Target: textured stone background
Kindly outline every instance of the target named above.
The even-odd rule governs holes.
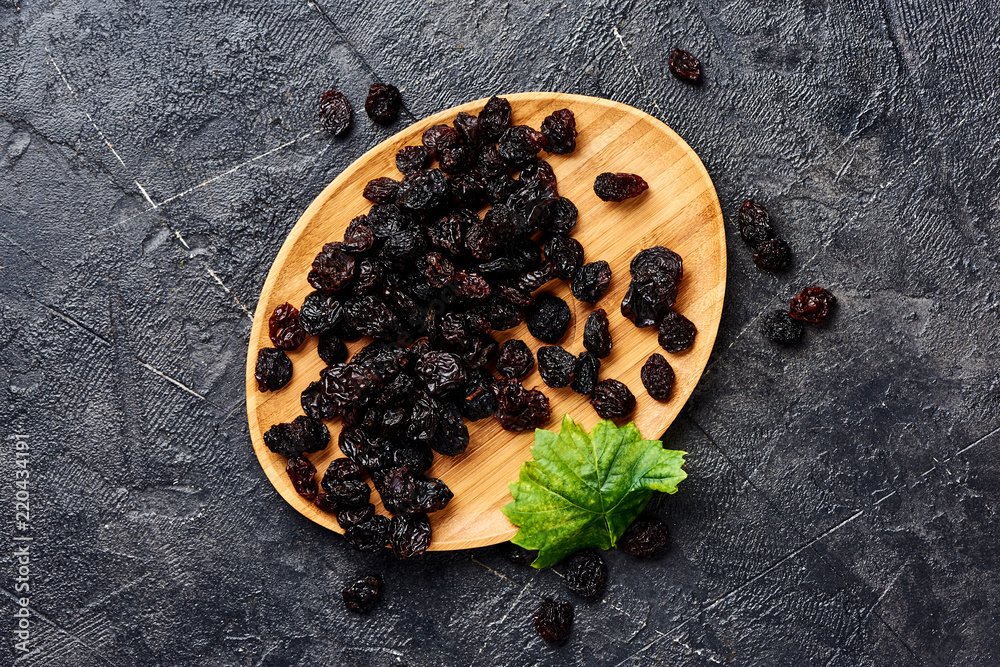
[[[438,1],[108,2],[0,0],[0,413],[3,435],[26,435],[31,445],[33,652],[18,658],[21,665],[274,665],[999,664],[1000,553],[996,536],[1000,433],[998,353],[998,9],[995,2],[867,0],[618,2]],[[797,254],[797,268],[782,277],[759,273],[730,227],[730,283],[716,350],[699,388],[665,440],[689,452],[690,479],[656,506],[675,536],[668,555],[650,563],[610,553],[611,582],[603,602],[578,604],[573,640],[559,650],[542,645],[529,620],[542,595],[566,596],[558,572],[511,566],[494,549],[432,554],[413,564],[359,555],[282,502],[261,472],[248,441],[243,395],[244,354],[256,296],[283,237],[316,193],[356,157],[413,118],[496,92],[556,89],[628,102],[666,121],[696,149],[711,173],[728,216],[747,195],[766,201]],[[841,300],[837,319],[790,352],[760,340],[755,319],[805,285],[827,284]],[[316,133],[315,97],[335,85],[359,107],[371,80],[399,84],[408,108],[396,128],[377,129],[362,117],[345,140]],[[369,619],[349,616],[338,599],[345,578],[370,566],[385,573],[388,599]],[[667,73],[666,53],[680,43],[704,59],[706,84],[693,89]],[[12,659],[13,564],[3,556],[3,664]],[[6,534],[14,533],[12,441],[5,439],[0,476]]]

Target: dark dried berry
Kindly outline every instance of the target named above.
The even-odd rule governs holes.
[[[675,381],[675,374],[669,363],[662,355],[655,353],[650,356],[641,369],[640,375],[642,383],[651,397],[659,401],[666,401],[670,399]]]
[[[428,211],[444,204],[449,197],[448,180],[444,173],[437,169],[425,169],[406,175],[400,185],[400,191],[397,201],[400,206],[419,211]]]
[[[789,245],[783,240],[779,238],[772,238],[762,242],[753,255],[753,261],[756,266],[761,269],[767,271],[775,272],[787,270],[791,266],[793,257],[792,251]]]
[[[545,262],[537,268],[529,270],[519,276],[516,283],[516,287],[521,291],[528,294],[538,289],[555,277],[551,263]]]
[[[530,163],[545,145],[545,135],[528,126],[520,125],[511,127],[504,131],[497,145],[499,155],[507,165],[514,169],[519,169]]]
[[[327,243],[313,261],[311,270],[308,275],[308,281],[314,288],[327,292],[339,291],[345,287],[354,275],[355,259],[343,251],[341,243]]]
[[[385,439],[368,435],[361,427],[350,426],[342,429],[338,442],[341,452],[358,465],[370,471],[375,471],[393,466],[393,452],[390,443]]]
[[[535,359],[529,347],[521,339],[509,339],[500,346],[499,353],[496,363],[496,371],[504,377],[510,379],[520,379],[526,376],[531,371],[535,364]]]
[[[318,488],[315,477],[316,475],[316,468],[307,458],[300,456],[295,456],[289,458],[286,464],[286,471],[296,491],[302,496],[310,502],[314,501],[318,493]]]
[[[450,175],[463,173],[469,171],[474,166],[476,157],[476,150],[471,146],[463,144],[444,149],[440,152],[439,159],[441,170]]]
[[[317,419],[324,420],[332,419],[337,416],[338,412],[337,408],[323,392],[321,382],[313,382],[301,393],[301,403],[303,410],[307,416]]]
[[[360,507],[352,508],[339,508],[334,510],[337,521],[341,528],[345,530],[353,526],[367,521],[375,515],[375,508],[373,504],[369,503]],[[330,503],[326,499],[325,502]]]
[[[426,388],[429,394],[436,396],[443,394],[464,384],[467,378],[461,359],[457,355],[447,352],[433,350],[423,355],[417,362],[415,369],[417,376]]]
[[[536,180],[543,181],[554,187],[557,185],[557,180],[554,172],[550,164],[546,161],[536,157],[527,164],[523,166],[519,175],[519,180],[524,181]]]
[[[574,297],[583,302],[592,304],[597,302],[605,293],[609,287],[612,273],[609,265],[604,259],[581,266],[572,278],[571,288]]]
[[[390,520],[389,543],[395,555],[400,559],[406,559],[421,555],[427,550],[431,541],[431,527],[427,516],[423,514],[396,516]]]
[[[425,255],[419,263],[421,272],[430,287],[441,288],[445,287],[453,282],[455,272],[455,268],[453,263],[438,252],[432,252]]]
[[[474,115],[464,112],[459,112],[456,117],[453,125],[461,134],[465,142],[471,146],[475,147],[479,147],[482,142],[478,118]]]
[[[432,126],[425,130],[422,136],[422,143],[430,152],[436,156],[440,155],[441,151],[458,146],[462,140],[461,132],[447,125],[439,124]]]
[[[538,390],[527,390],[516,380],[499,380],[490,387],[497,402],[497,411],[494,416],[504,429],[516,432],[523,431],[540,427],[549,419],[551,412],[547,397]]]
[[[638,518],[628,527],[618,541],[618,549],[629,555],[642,558],[651,558],[659,554],[666,546],[668,539],[668,533],[666,525],[658,519],[652,519]]]
[[[791,318],[787,311],[776,310],[761,316],[760,329],[762,335],[773,342],[782,345],[791,345],[800,340],[803,334],[803,327],[801,323]]]
[[[334,328],[341,317],[342,312],[340,302],[336,297],[317,290],[309,294],[303,301],[299,315],[299,323],[308,335],[319,335]]]
[[[836,297],[826,289],[816,286],[804,289],[790,301],[788,314],[792,318],[806,323],[817,324],[824,322],[828,317],[831,309],[836,303]]]
[[[332,331],[327,331],[320,335],[317,348],[318,356],[328,365],[343,363],[347,358],[348,354],[348,350],[344,342]]]
[[[741,204],[737,217],[737,224],[740,235],[746,244],[751,248],[756,251],[764,241],[774,237],[774,230],[771,224],[768,212],[764,206],[751,200],[746,200]]]
[[[504,542],[497,545],[501,554],[508,562],[518,565],[528,565],[535,559],[537,552],[528,550],[511,542]]]
[[[347,407],[367,401],[370,393],[378,384],[378,377],[373,373],[354,364],[332,364],[320,373],[324,393],[332,401],[339,411],[343,411]]]
[[[571,280],[583,263],[584,253],[583,246],[579,241],[563,234],[553,234],[544,247],[546,260],[551,263],[556,276],[564,280]]]
[[[434,434],[429,443],[433,450],[445,456],[456,456],[464,453],[469,445],[470,439],[468,428],[464,423],[460,408],[450,401],[443,403],[438,424]]]
[[[679,353],[689,349],[693,346],[697,331],[695,325],[683,315],[673,310],[667,310],[664,315],[659,325],[658,332],[658,343],[669,353]]]
[[[371,295],[365,295],[351,299],[344,303],[344,316],[348,323],[363,334],[376,338],[386,340],[395,340],[401,331],[401,325],[395,314],[383,302]]]
[[[463,397],[460,406],[463,417],[471,421],[476,421],[491,416],[496,409],[496,400],[491,391],[490,386],[494,380],[492,374],[485,370],[477,370],[468,372],[468,380],[461,393]]]
[[[489,144],[483,148],[478,157],[476,163],[476,170],[487,180],[494,179],[500,177],[509,177],[510,170],[501,157],[495,145]]]
[[[491,294],[491,288],[488,282],[481,275],[461,269],[455,271],[453,283],[456,295],[461,298],[478,300],[488,298]]]
[[[613,346],[609,326],[609,321],[605,309],[597,309],[589,315],[584,328],[583,342],[586,349],[599,358],[606,358],[611,352]]]
[[[607,582],[608,570],[603,558],[595,551],[587,549],[576,553],[569,557],[565,563],[564,582],[571,591],[590,601],[596,599],[604,590]]]
[[[389,124],[397,119],[401,105],[401,95],[399,90],[395,85],[380,83],[371,84],[365,104],[365,111],[372,121],[381,124]]]
[[[553,213],[553,207],[558,200],[556,189],[551,183],[541,180],[532,180],[526,182],[506,197],[506,205],[510,210],[517,227],[517,234],[530,234],[539,229],[550,227],[550,219]]]
[[[573,391],[585,395],[589,395],[593,393],[599,378],[600,360],[590,352],[586,351],[580,354],[577,359],[575,372],[576,376],[571,385]]]
[[[488,142],[496,141],[511,124],[511,105],[506,99],[494,96],[490,98],[484,106],[478,117],[480,134],[483,141]]]
[[[687,83],[696,84],[700,82],[701,78],[701,64],[692,54],[679,48],[675,48],[670,54],[668,61],[668,67],[673,76],[678,79]]]
[[[291,457],[322,450],[328,445],[330,437],[328,429],[321,421],[301,414],[291,422],[273,425],[263,436],[264,443],[271,451],[282,456]]]
[[[433,159],[433,155],[430,150],[423,146],[408,146],[401,149],[396,153],[395,162],[398,170],[402,173],[408,175],[427,168],[431,163]]]
[[[374,243],[374,234],[368,223],[368,219],[366,215],[362,215],[355,218],[350,222],[344,234],[344,240],[342,246],[342,251],[352,254],[359,254],[364,253],[370,250]]]
[[[343,134],[351,124],[352,116],[352,108],[346,97],[338,91],[330,90],[321,95],[319,107],[319,114],[323,129],[328,133],[339,136]]]
[[[354,479],[339,480],[334,476],[325,474],[320,484],[327,496],[338,509],[351,508],[359,508],[369,503],[371,493],[371,489],[365,481]]]
[[[348,458],[335,458],[329,464],[324,474],[324,479],[340,481],[346,481],[351,480],[360,481],[364,481],[364,473],[360,466]]]
[[[299,320],[299,311],[289,303],[284,303],[274,309],[268,323],[269,327],[269,337],[276,348],[284,350],[296,350],[304,341],[307,335]]]
[[[572,604],[567,602],[559,602],[546,598],[542,603],[540,608],[534,617],[534,623],[536,630],[547,643],[561,644],[567,639],[572,627],[574,615],[574,608]]]
[[[546,385],[555,388],[567,387],[573,382],[576,376],[576,358],[560,346],[542,346],[537,352],[539,373]]]
[[[637,196],[648,189],[648,184],[638,175],[627,173],[606,173],[597,176],[594,185],[594,191],[600,199],[610,202],[620,202]]]
[[[646,281],[632,280],[621,304],[621,313],[634,322],[636,327],[646,327],[656,325],[675,302],[677,294],[677,282],[658,282],[651,280]]]
[[[542,294],[537,298],[534,306],[529,309],[526,319],[529,332],[536,338],[548,343],[556,343],[564,336],[571,320],[571,312],[565,301],[560,298],[550,294]]]
[[[375,515],[370,518],[346,529],[344,535],[350,545],[359,551],[373,553],[381,551],[388,543],[389,518],[379,515]]]
[[[636,405],[636,398],[625,384],[617,380],[611,379],[598,381],[591,399],[591,403],[598,415],[605,419],[621,419],[633,411]]]
[[[341,592],[345,605],[349,611],[360,614],[366,614],[371,611],[382,597],[384,584],[382,578],[377,574],[371,574],[360,578],[353,582]]]
[[[575,151],[577,134],[574,113],[568,109],[561,109],[554,112],[543,120],[540,131],[546,136],[546,150],[551,153],[560,154],[567,154]]]
[[[422,473],[429,469],[433,463],[434,456],[432,451],[428,446],[416,445],[403,447],[393,452],[393,465],[397,467],[404,466],[415,472]]]
[[[565,197],[561,197],[554,201],[546,202],[546,208],[543,222],[542,229],[551,233],[558,233],[567,234],[575,227],[578,216],[578,210],[571,200]]]
[[[290,381],[292,374],[292,363],[284,351],[273,348],[261,348],[258,353],[255,369],[255,376],[260,392],[275,391],[282,388]]]
[[[481,175],[475,172],[469,172],[450,177],[449,184],[451,193],[458,205],[466,208],[477,209],[487,200],[488,196],[487,182]]]
[[[399,193],[399,182],[389,177],[380,177],[367,182],[362,195],[367,199],[377,204],[387,204],[395,201]]]
[[[451,214],[441,217],[427,226],[427,237],[431,244],[446,251],[452,255],[460,254],[462,248],[462,241],[465,228],[471,223],[473,219],[478,219],[474,213],[465,209],[461,209]]]
[[[663,246],[654,246],[638,252],[630,263],[630,273],[635,280],[643,282],[651,281],[659,283],[679,282],[683,276],[683,260],[678,254]]]

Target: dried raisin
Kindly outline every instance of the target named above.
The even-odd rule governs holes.
[[[522,379],[529,374],[535,364],[535,359],[529,347],[521,339],[509,339],[500,346],[499,353],[496,363],[496,370],[504,377],[510,379]]]
[[[670,54],[668,60],[668,67],[673,76],[678,79],[687,83],[696,84],[700,82],[701,78],[701,65],[697,58],[688,52],[679,48],[675,48]]]
[[[793,257],[793,253],[787,242],[779,238],[770,238],[761,243],[753,255],[753,262],[759,268],[766,271],[775,272],[784,271],[791,267]]]
[[[642,383],[651,397],[659,401],[666,401],[670,399],[675,381],[675,374],[669,363],[661,354],[654,353],[648,359],[643,366],[640,373]]]
[[[576,358],[560,346],[543,346],[538,351],[538,362],[539,374],[546,385],[555,388],[567,387],[573,382],[576,376]]]
[[[596,551],[588,549],[576,553],[569,557],[565,564],[564,581],[567,587],[573,592],[588,600],[594,600],[602,593],[607,583],[608,571],[603,558]]]
[[[255,377],[260,392],[275,391],[282,388],[290,381],[292,374],[292,363],[284,351],[276,348],[261,348],[258,353],[255,369]]]
[[[574,608],[572,604],[567,602],[558,602],[545,598],[534,618],[534,623],[536,630],[547,643],[561,644],[566,640],[571,630],[574,616]]]
[[[648,189],[648,184],[638,175],[627,173],[610,173],[606,172],[597,176],[594,185],[594,191],[600,199],[610,202],[621,202],[639,195]]]
[[[346,607],[349,611],[360,614],[366,614],[371,612],[382,597],[384,585],[381,577],[377,574],[369,574],[354,581],[341,592]]]
[[[775,343],[782,345],[790,345],[799,341],[803,334],[803,327],[801,323],[791,318],[787,312],[782,310],[775,310],[761,317],[760,330],[763,336]]]
[[[695,325],[683,315],[673,310],[667,310],[658,327],[658,342],[665,351],[672,353],[679,353],[689,349],[693,346],[697,331]]]
[[[612,274],[608,262],[600,260],[580,266],[572,278],[571,289],[575,298],[582,302],[594,304],[605,294],[609,286]]]
[[[639,517],[627,528],[618,542],[618,549],[631,556],[643,558],[651,558],[657,555],[665,549],[668,539],[668,533],[666,525],[658,519],[648,519]]]
[[[816,286],[804,289],[790,301],[788,315],[794,319],[805,323],[818,324],[824,322],[828,317],[831,309],[836,303],[836,297],[826,289]]]
[[[528,312],[526,319],[529,332],[536,338],[546,343],[556,343],[564,336],[571,320],[571,312],[565,301],[560,298],[550,294],[542,294],[536,299],[536,303]]]
[[[331,89],[321,95],[319,107],[319,114],[323,128],[326,132],[338,136],[346,132],[352,121],[352,108],[346,97],[340,92]]]
[[[551,153],[560,154],[567,154],[575,151],[577,134],[574,113],[567,108],[555,111],[544,119],[541,126],[541,132],[546,136],[546,150]]]
[[[382,83],[375,83],[370,86],[368,95],[365,102],[365,111],[372,121],[381,124],[389,124],[397,119],[402,101],[399,89],[394,85]]]
[[[621,419],[633,411],[636,405],[636,398],[625,384],[615,379],[606,379],[598,382],[595,388],[591,399],[591,403],[598,415],[605,419]]]
[[[284,350],[296,350],[304,341],[307,335],[299,320],[299,311],[289,303],[284,303],[274,309],[268,323],[269,327],[269,337],[276,348]]]
[[[599,358],[603,359],[610,355],[613,346],[608,317],[604,309],[597,309],[589,315],[584,328],[583,342],[586,349]]]

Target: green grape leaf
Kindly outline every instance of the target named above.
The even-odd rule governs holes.
[[[618,539],[646,505],[654,490],[675,494],[679,482],[688,476],[682,469],[686,452],[663,449],[661,441],[643,439],[633,422],[619,428],[612,421],[600,420],[589,434],[569,416],[564,415],[559,433],[537,429],[531,453],[533,458],[522,465],[518,481],[510,483],[510,488],[514,501],[502,507],[502,511],[519,530],[511,542],[539,552],[532,566],[539,568],[552,565],[578,550],[589,547],[608,549],[614,547]]]

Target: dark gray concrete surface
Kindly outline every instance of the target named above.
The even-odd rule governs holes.
[[[30,535],[30,654],[15,653],[16,567],[12,539],[0,560],[2,664],[69,665],[983,665],[1000,664],[1000,551],[997,538],[1000,437],[998,309],[998,9],[995,2],[869,0],[614,2],[437,1],[381,2],[109,2],[0,0],[0,416],[4,438],[0,480],[5,535]],[[669,553],[650,563],[608,553],[611,580],[604,601],[579,604],[572,639],[551,649],[535,635],[529,618],[543,595],[567,596],[558,573],[510,565],[494,549],[430,554],[415,563],[353,553],[340,538],[300,517],[275,494],[252,454],[244,413],[243,367],[251,314],[271,260],[300,213],[329,181],[360,154],[408,122],[469,99],[521,90],[553,90],[602,96],[634,105],[669,123],[704,158],[728,217],[747,195],[764,200],[796,252],[796,268],[783,276],[761,274],[730,227],[729,285],[718,343],[700,387],[664,439],[689,453],[689,480],[654,507],[674,533]],[[808,284],[829,285],[841,302],[836,318],[792,350],[779,350],[759,338],[757,317]],[[362,115],[343,141],[316,133],[315,97],[330,86],[346,92],[358,111],[373,79],[402,87],[408,111],[394,128],[373,128]],[[369,619],[349,615],[338,598],[344,580],[367,567],[383,571],[389,594]],[[17,529],[15,435],[30,445],[30,527]],[[667,73],[666,54],[679,43],[704,60],[705,85],[683,86]]]

